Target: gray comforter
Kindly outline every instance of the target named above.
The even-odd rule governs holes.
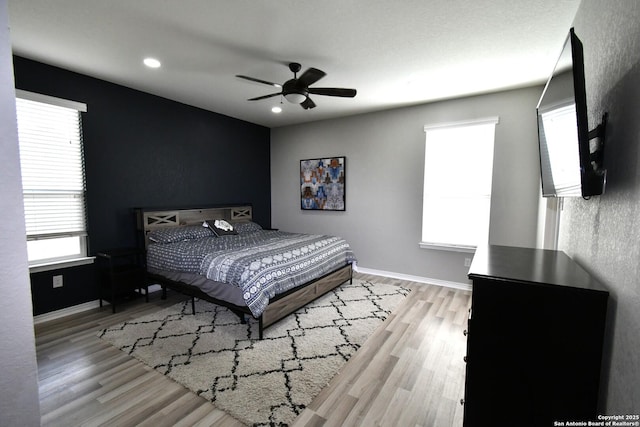
[[[312,235],[263,230],[255,232],[217,237],[207,237],[172,243],[157,243],[149,245],[147,255],[147,265],[155,269],[199,274],[211,280],[236,286],[242,289],[244,301],[254,316],[260,316],[269,302],[274,296],[322,276],[342,266],[355,261],[355,257],[348,243],[340,237],[321,235]]]

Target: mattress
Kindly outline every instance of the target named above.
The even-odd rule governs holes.
[[[198,274],[161,270],[150,267],[147,267],[147,271],[152,274],[163,277],[172,281],[177,282],[196,287],[211,297],[220,300],[228,302],[241,307],[246,306],[245,302],[242,295],[242,291],[240,288],[223,283],[214,281]]]

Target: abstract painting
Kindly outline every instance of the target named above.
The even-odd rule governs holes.
[[[345,211],[345,157],[327,157],[316,159],[308,159],[300,161],[300,181],[301,209],[308,210]]]

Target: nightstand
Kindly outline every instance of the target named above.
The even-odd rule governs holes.
[[[116,303],[120,300],[129,300],[143,295],[143,289],[146,302],[148,302],[148,288],[146,275],[144,250],[136,248],[118,248],[98,252],[96,255],[100,302],[100,308],[104,299],[112,304],[112,312],[116,313]]]

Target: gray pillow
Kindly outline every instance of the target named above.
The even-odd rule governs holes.
[[[149,240],[156,243],[172,243],[176,242],[202,238],[211,236],[211,232],[206,228],[201,225],[190,225],[186,226],[170,227],[153,230],[148,235]]]
[[[250,233],[251,232],[260,231],[263,229],[260,225],[256,223],[251,221],[246,221],[248,222],[242,222],[234,223],[234,228],[238,234]]]

